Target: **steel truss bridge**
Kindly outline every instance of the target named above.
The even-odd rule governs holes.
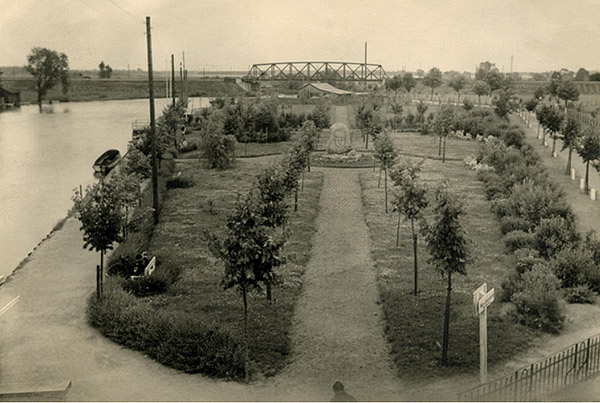
[[[384,81],[387,77],[385,72],[382,66],[378,64],[372,64],[349,62],[279,62],[277,63],[268,63],[254,64],[249,71],[243,80],[247,82],[270,81],[339,81],[362,82],[379,82]]]

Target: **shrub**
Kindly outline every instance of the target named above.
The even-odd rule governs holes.
[[[182,176],[178,176],[168,180],[166,183],[166,187],[168,190],[182,188],[189,188],[194,186],[194,182],[192,178]]]
[[[513,146],[520,149],[525,141],[525,133],[520,127],[516,126],[511,126],[501,131],[500,137],[507,147]]]
[[[533,249],[524,248],[522,249],[517,249],[514,253],[517,260],[515,267],[516,273],[520,275],[531,270],[535,265],[544,263],[546,261],[540,257],[538,252]]]
[[[517,321],[529,327],[551,333],[557,333],[562,327],[565,319],[558,289],[560,282],[548,267],[543,264],[537,264],[532,269],[521,276],[521,290],[513,294],[511,300],[515,306],[515,313]]]
[[[123,289],[137,297],[146,297],[163,293],[167,290],[168,286],[165,280],[157,276],[152,275],[150,276],[143,276],[138,278],[125,280],[123,284]]]
[[[205,133],[202,138],[200,146],[201,154],[201,158],[205,159],[206,164],[209,169],[227,169],[232,167],[235,161],[235,137],[230,135],[223,135],[216,133]]]
[[[572,248],[579,241],[579,236],[575,229],[572,221],[567,220],[562,217],[554,217],[552,218],[542,219],[534,232],[535,246],[542,257],[549,258],[553,257],[562,250]]]
[[[185,140],[184,140],[180,148],[180,152],[185,153],[197,150],[198,148],[198,144],[196,141],[189,139]]]
[[[554,273],[561,282],[562,288],[569,288],[583,284],[593,279],[588,278],[596,269],[591,252],[580,247],[569,249],[559,251],[550,262],[550,266]],[[597,287],[597,279],[595,279]]]
[[[501,231],[503,235],[516,230],[520,230],[526,232],[531,228],[531,224],[527,220],[520,217],[512,216],[505,216],[501,218],[500,223],[501,227]]]
[[[505,246],[506,250],[511,253],[518,249],[527,248],[531,248],[535,246],[535,241],[534,234],[520,230],[514,230],[504,235],[503,239]]]
[[[565,299],[568,303],[575,304],[591,304],[595,303],[596,298],[594,293],[587,284],[583,284],[570,288],[565,289]]]
[[[190,373],[198,373],[234,379],[242,379],[244,370],[243,347],[229,334],[196,321],[190,321],[189,316],[168,314],[155,310],[143,300],[138,300],[132,295],[122,290],[120,280],[109,278],[106,283],[104,299],[97,299],[94,295],[90,298],[88,306],[88,316],[90,324],[98,329],[108,338],[129,348],[143,352],[153,359],[167,366]]]
[[[518,292],[522,289],[522,282],[521,277],[518,273],[512,272],[501,284],[501,291],[499,297],[501,302],[510,302],[514,294]]]

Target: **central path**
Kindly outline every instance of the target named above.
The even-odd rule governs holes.
[[[340,381],[346,386],[346,390],[360,400],[402,400],[399,380],[392,369],[382,324],[382,312],[379,306],[373,263],[370,256],[370,239],[365,221],[357,170],[345,169],[322,169],[324,180],[320,201],[321,210],[317,218],[317,232],[313,238],[312,256],[305,273],[303,293],[298,301],[292,333],[293,351],[293,361],[275,381],[291,400],[327,400],[333,396],[332,386],[335,381]]]

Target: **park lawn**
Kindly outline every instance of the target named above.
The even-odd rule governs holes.
[[[403,220],[400,231],[399,248],[395,246],[398,215],[389,207],[389,213],[385,215],[383,177],[378,189],[378,172],[367,170],[360,175],[366,218],[372,241],[372,256],[376,266],[377,281],[385,319],[385,332],[391,347],[391,353],[400,377],[416,381],[430,379],[435,376],[448,376],[466,372],[478,373],[479,361],[478,319],[473,315],[472,292],[483,283],[496,290],[496,300],[488,309],[488,362],[491,369],[528,347],[540,334],[514,322],[504,314],[507,308],[498,298],[501,282],[514,270],[515,258],[504,252],[498,223],[485,198],[482,185],[471,171],[460,161],[443,162],[426,158],[418,178],[431,188],[442,179],[447,179],[453,192],[457,193],[465,205],[464,224],[470,244],[471,256],[466,276],[454,275],[453,280],[449,348],[450,366],[445,368],[440,365],[445,301],[447,282],[427,261],[428,257],[423,237],[419,234],[419,295],[413,296],[413,250],[410,223]],[[409,154],[420,154],[430,149],[428,136],[399,134],[394,136],[397,147]],[[450,148],[456,148],[452,155],[469,155],[476,146],[475,142],[455,140]],[[430,207],[426,212],[427,219],[433,218]],[[422,158],[407,157],[415,162]],[[430,204],[434,200],[430,192]]]
[[[178,281],[170,287],[166,294],[145,299],[156,309],[168,313],[189,315],[190,320],[198,320],[209,326],[231,334],[238,343],[243,344],[243,307],[241,295],[233,289],[224,290],[220,283],[223,272],[223,264],[211,256],[204,237],[204,231],[213,231],[217,234],[224,234],[227,217],[234,207],[237,194],[246,194],[259,170],[273,163],[275,156],[252,159],[237,159],[234,169],[223,171],[205,169],[197,160],[178,160],[175,172],[181,171],[183,176],[194,178],[195,185],[190,188],[169,190],[163,204],[159,223],[155,229],[149,250],[164,261],[171,261],[183,269]],[[249,299],[249,337],[251,368],[254,376],[272,376],[285,366],[290,350],[289,330],[296,301],[302,286],[302,275],[309,256],[322,181],[322,173],[310,172],[305,175],[303,191],[299,191],[299,212],[293,212],[293,201],[290,197],[290,221],[288,225],[289,235],[285,250],[289,262],[285,265],[274,270],[282,277],[283,285],[273,287],[273,304],[268,304],[264,295],[252,295]]]

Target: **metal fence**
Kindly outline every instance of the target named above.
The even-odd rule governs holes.
[[[550,357],[524,368],[520,369],[509,375],[459,394],[458,401],[514,401],[533,400],[541,396],[564,387],[587,379],[600,371],[600,334],[574,345]]]

